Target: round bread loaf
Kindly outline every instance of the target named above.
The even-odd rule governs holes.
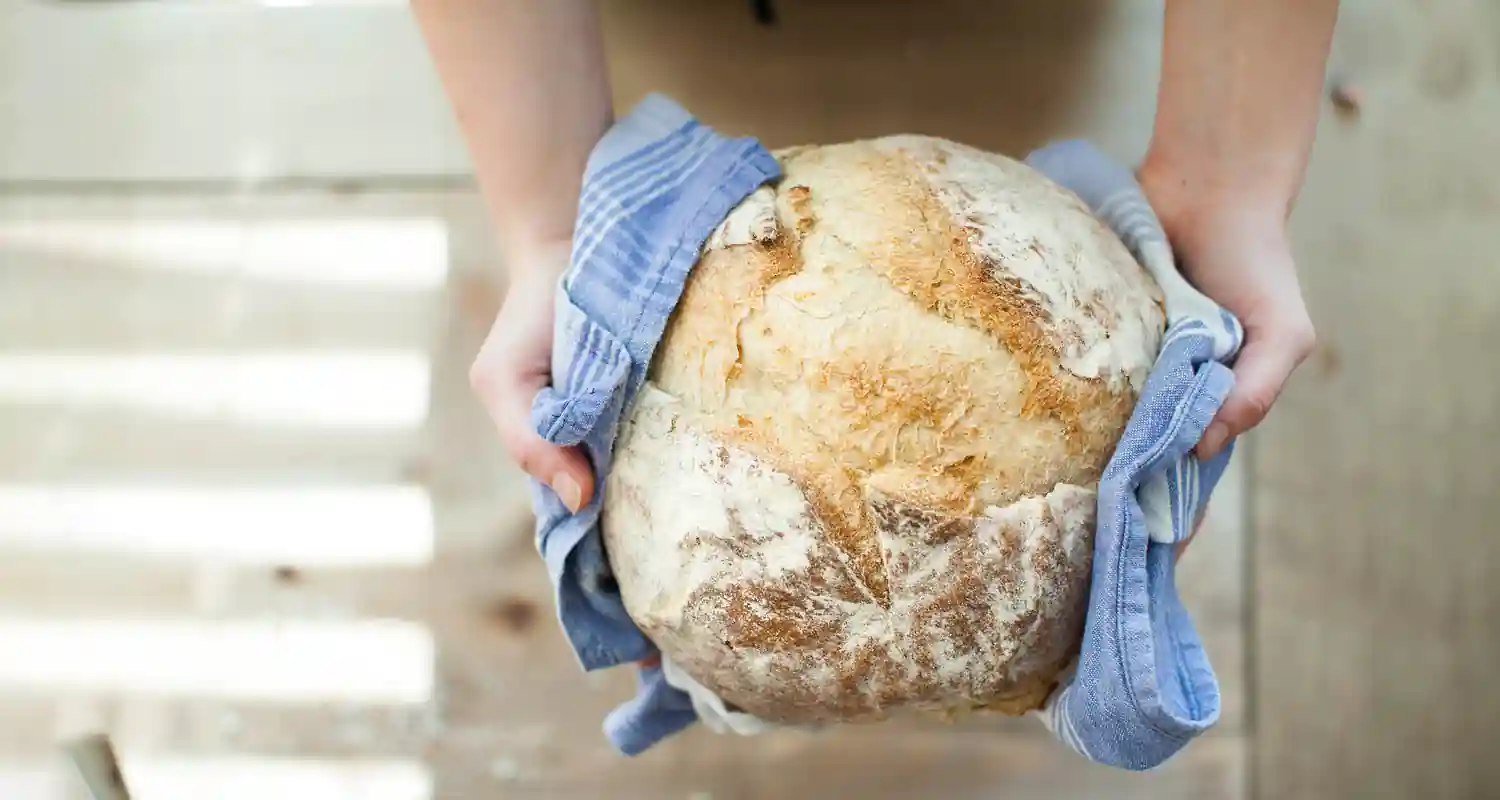
[[[787,724],[872,721],[902,710],[954,712],[982,708],[1017,714],[1041,706],[1080,645],[1090,575],[1096,488],[1159,347],[1165,320],[1159,288],[1116,237],[1076,196],[1020,162],[935,137],[892,137],[776,152],[785,176],[746,199],[709,238],[618,438],[601,514],[605,544],[627,611],[669,659],[726,702],[768,722]]]

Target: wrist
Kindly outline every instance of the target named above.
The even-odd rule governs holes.
[[[499,249],[503,265],[513,285],[519,284],[529,286],[554,283],[568,267],[571,256],[572,239],[564,235],[520,235],[503,242]]]
[[[1210,165],[1193,165],[1151,152],[1137,171],[1137,180],[1169,238],[1177,248],[1194,248],[1196,240],[1228,225],[1242,231],[1255,231],[1264,237],[1283,236],[1291,202],[1290,193],[1262,176],[1241,176]]]

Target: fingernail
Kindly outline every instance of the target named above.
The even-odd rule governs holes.
[[[558,472],[553,477],[550,486],[572,513],[577,513],[581,504],[581,489],[578,483],[566,472]]]
[[[1208,428],[1200,441],[1198,449],[1201,457],[1206,459],[1216,456],[1227,440],[1228,436],[1228,430],[1226,425],[1220,422],[1213,422]]]

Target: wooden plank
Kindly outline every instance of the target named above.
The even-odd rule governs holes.
[[[420,426],[405,430],[330,430],[297,426],[236,425],[214,420],[172,418],[165,414],[144,414],[105,408],[71,411],[65,408],[11,405],[0,411],[0,437],[7,445],[0,453],[0,481],[107,482],[130,473],[197,482],[317,480],[396,482],[421,480],[428,460]]]
[[[400,3],[342,3],[305,8],[293,13],[256,4],[78,5],[8,1],[0,7],[0,47],[7,55],[7,67],[0,75],[0,180],[215,180],[231,187],[287,176],[421,175],[463,173],[470,166],[409,10]],[[340,37],[351,25],[361,29],[361,37]]]
[[[7,350],[63,349],[88,352],[139,349],[338,347],[392,348],[426,346],[440,329],[436,314],[448,276],[448,225],[470,194],[399,197],[288,196],[194,202],[194,198],[7,198],[0,201],[0,285],[11,289],[0,294],[0,341]]]
[[[747,3],[733,1],[660,0],[649,3],[616,1],[603,4],[613,83],[621,110],[649,91],[664,91],[711,124],[736,135],[756,135],[769,146],[778,147],[897,133],[941,135],[1017,155],[1057,135],[1087,135],[1122,158],[1138,158],[1150,132],[1161,25],[1161,3],[1076,0],[1050,3],[876,0],[855,6],[823,0],[786,0],[776,3],[779,20],[773,28],[755,25]]]
[[[1243,755],[1236,742],[1220,739],[1152,774],[1122,774],[1079,762],[1047,741],[1007,735],[982,737],[863,731],[834,733],[819,739],[795,734],[764,742],[709,741],[689,735],[672,746],[628,762],[580,747],[556,748],[542,772],[534,766],[509,767],[517,762],[499,759],[488,778],[444,771],[439,784],[442,797],[482,796],[484,790],[502,789],[506,798],[582,798],[608,796],[635,799],[678,797],[708,800],[777,800],[790,797],[861,797],[883,800],[916,796],[963,800],[1037,800],[1062,797],[1096,800],[1135,798],[1157,800],[1237,797]]]
[[[426,345],[437,328],[433,299],[441,290],[428,293],[377,291],[321,286],[264,286],[235,276],[210,278],[131,272],[64,263],[65,259],[40,257],[26,260],[39,274],[24,278],[36,293],[7,293],[0,302],[0,340],[7,350],[37,351],[42,349],[91,354],[157,350],[183,352],[214,346],[256,350],[284,350],[290,346],[332,349],[399,349]],[[14,285],[19,280],[17,258],[0,247],[0,283]]]
[[[1493,343],[1500,334],[1500,275],[1492,258],[1500,244],[1494,216],[1500,207],[1500,167],[1490,155],[1500,130],[1493,6],[1462,2],[1449,4],[1345,4],[1331,69],[1355,84],[1363,101],[1357,115],[1326,118],[1303,200],[1294,219],[1296,249],[1322,346],[1281,400],[1257,443],[1255,463],[1255,646],[1256,796],[1271,798],[1489,797],[1500,783],[1500,698],[1489,672],[1500,657],[1500,551],[1494,490],[1500,482],[1500,388]]]

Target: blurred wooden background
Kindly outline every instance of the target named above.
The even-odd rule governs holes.
[[[0,798],[72,800],[50,756],[55,739],[90,728],[112,729],[136,774],[162,798],[698,798],[823,797],[1478,798],[1500,796],[1500,693],[1486,680],[1500,649],[1500,531],[1494,521],[1500,374],[1490,343],[1500,334],[1500,166],[1490,155],[1500,122],[1500,7],[1461,0],[1345,2],[1330,71],[1357,89],[1358,109],[1327,108],[1306,189],[1294,220],[1297,253],[1322,343],[1216,496],[1212,521],[1181,567],[1185,593],[1224,684],[1224,723],[1159,772],[1132,776],[1090,766],[1061,750],[1036,725],[991,721],[729,740],[695,729],[632,761],[614,756],[598,732],[602,715],[632,691],[628,671],[581,675],[556,630],[518,475],[504,460],[463,378],[505,285],[457,136],[403,3],[63,4],[0,0],[0,654],[0,684]],[[1137,159],[1149,135],[1160,41],[1159,1],[778,0],[778,24],[760,27],[741,0],[604,0],[611,59],[621,107],[650,90],[665,91],[726,132],[756,135],[772,146],[902,131],[938,134],[1018,155],[1056,136],[1087,136],[1125,162]],[[190,632],[217,632],[219,648],[263,644],[277,668],[255,668],[224,657]],[[195,408],[190,391],[216,391],[235,380],[241,404]],[[248,497],[267,510],[259,523],[222,522]],[[154,654],[118,638],[129,630],[153,632]],[[340,409],[362,401],[364,425],[336,424]],[[174,541],[178,550],[142,551],[146,541]]]

